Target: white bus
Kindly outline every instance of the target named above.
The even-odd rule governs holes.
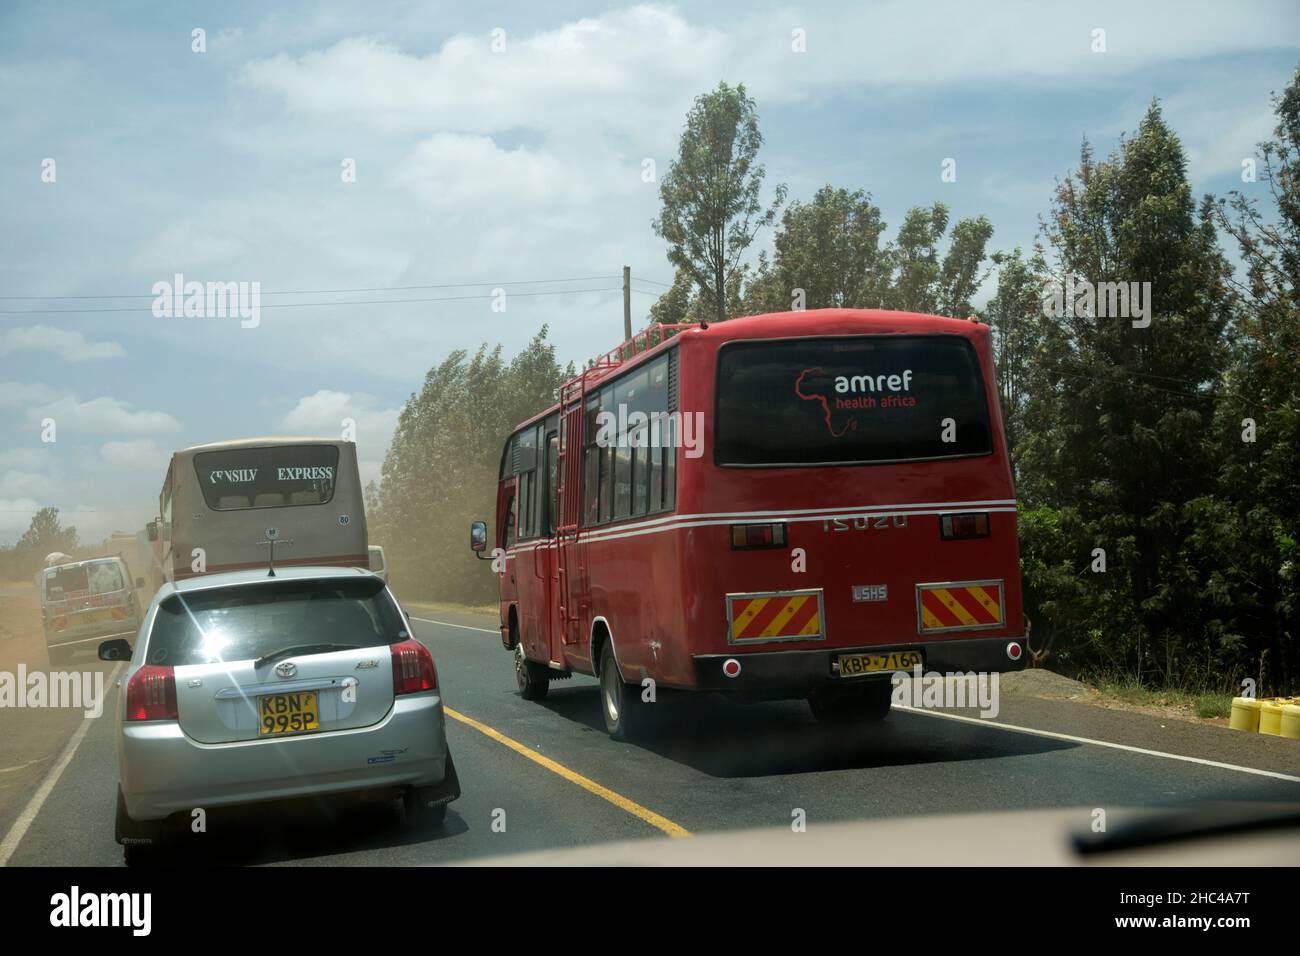
[[[269,566],[273,554],[274,564],[368,567],[368,546],[363,497],[354,443],[335,439],[267,437],[194,446],[174,453],[160,494],[159,519],[148,529],[164,580],[175,581],[202,574]]]

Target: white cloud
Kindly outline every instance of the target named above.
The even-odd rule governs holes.
[[[178,431],[181,425],[172,415],[160,411],[134,410],[129,403],[105,396],[81,402],[75,396],[67,395],[53,402],[28,410],[28,420],[36,422],[46,418],[52,418],[59,430],[99,434],[169,432]]]
[[[86,361],[110,358],[125,357],[126,353],[120,344],[113,342],[88,342],[81,331],[56,328],[44,325],[10,328],[0,334],[0,357],[21,350],[52,352],[69,361]]]
[[[276,94],[291,111],[389,131],[447,129],[487,133],[540,126],[589,125],[641,138],[680,125],[683,104],[722,77],[743,80],[754,94],[770,102],[799,102],[833,91],[876,88],[897,96],[901,91],[1004,79],[1021,86],[1079,77],[1106,79],[1172,60],[1277,47],[1276,20],[1285,8],[1260,3],[1254,11],[1226,17],[1215,0],[1184,2],[1174,18],[1166,8],[1112,0],[1077,9],[1022,0],[973,9],[965,0],[935,0],[919,18],[912,0],[804,10],[771,8],[728,16],[725,30],[689,18],[671,6],[644,5],[612,11],[527,35],[507,35],[504,52],[492,52],[490,33],[456,35],[423,57],[370,37],[353,37],[298,57],[283,55],[248,63],[240,79],[248,86]],[[1092,30],[1100,25],[1106,30],[1106,53],[1092,53]],[[792,31],[805,30],[807,53],[792,52]]]
[[[440,133],[418,144],[401,165],[394,180],[400,185],[411,186],[426,206],[434,210],[511,209],[516,216],[532,207],[558,207],[571,209],[577,204],[588,204],[609,188],[597,189],[590,167],[565,162],[554,153],[521,147],[510,150],[501,149],[487,136],[468,136]],[[630,188],[636,181],[630,174],[625,181]],[[587,157],[599,161],[602,157]]]
[[[0,382],[0,407],[18,407],[52,401],[59,394],[57,390],[43,384],[35,383]]]
[[[457,34],[428,56],[413,55],[382,41],[358,36],[296,58],[282,55],[248,64],[241,79],[249,86],[277,94],[291,110],[388,130],[428,130],[444,128],[486,133],[518,128],[535,128],[543,118],[571,125],[610,124],[625,131],[635,131],[648,112],[681,120],[677,94],[714,85],[717,68],[734,42],[721,30],[690,24],[671,7],[640,6],[567,23],[529,36],[506,36],[506,51],[493,53],[490,34]]]
[[[153,439],[133,439],[122,441],[110,441],[103,444],[100,449],[100,456],[106,466],[117,471],[142,471],[157,475],[164,474],[172,452],[157,445]]]
[[[0,468],[11,468],[28,471],[48,468],[52,463],[52,457],[50,453],[50,446],[44,445],[39,447],[15,447],[0,449]]]
[[[372,480],[379,481],[382,467],[400,412],[399,408],[379,408],[374,396],[363,393],[349,393],[323,389],[301,399],[281,420],[281,426],[290,432],[307,435],[340,435],[346,418],[355,422],[359,470],[363,486]]]
[[[47,475],[34,472],[10,469],[0,473],[0,497],[17,496],[28,496],[48,493],[50,481]]]

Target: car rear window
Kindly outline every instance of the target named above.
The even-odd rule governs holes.
[[[200,590],[175,594],[160,603],[150,634],[145,658],[148,663],[174,666],[251,660],[293,645],[341,645],[349,647],[368,647],[391,644],[407,638],[402,615],[387,595],[382,582],[372,578],[301,581],[288,580]]]
[[[984,387],[976,353],[966,338],[954,335],[906,336],[891,335],[732,342],[719,351],[715,432],[715,461],[724,465],[761,466],[880,463],[988,454],[991,450],[991,434]],[[945,419],[953,419],[949,433],[945,436]]]
[[[48,600],[55,601],[74,596],[104,594],[122,590],[124,586],[120,565],[115,561],[50,569],[45,572],[45,593]]]

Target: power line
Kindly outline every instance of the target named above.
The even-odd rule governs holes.
[[[356,294],[360,293],[409,291],[456,288],[495,287],[573,282],[583,282],[622,279],[621,275],[605,275],[527,280],[465,282],[401,286],[367,287],[344,289],[312,289],[261,291],[260,295]],[[101,294],[93,295],[0,295],[0,301],[128,299],[156,299],[154,294]],[[670,287],[670,284],[634,276],[632,280]]]
[[[370,300],[357,300],[324,302],[271,303],[260,305],[261,309],[280,308],[379,305],[492,299],[496,297],[495,293],[473,295]],[[144,310],[143,305],[133,307],[80,309],[9,310],[0,310],[0,314],[19,315],[67,314],[119,313],[138,313]],[[622,286],[565,290],[518,292],[508,293],[513,297],[526,297],[577,294],[612,291],[621,291]]]

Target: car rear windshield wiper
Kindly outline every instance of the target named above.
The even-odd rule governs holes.
[[[296,654],[317,653],[338,650],[348,650],[357,648],[361,645],[349,644],[321,643],[307,643],[287,646],[266,654],[254,661],[254,667],[261,667],[283,657],[291,656]]]

